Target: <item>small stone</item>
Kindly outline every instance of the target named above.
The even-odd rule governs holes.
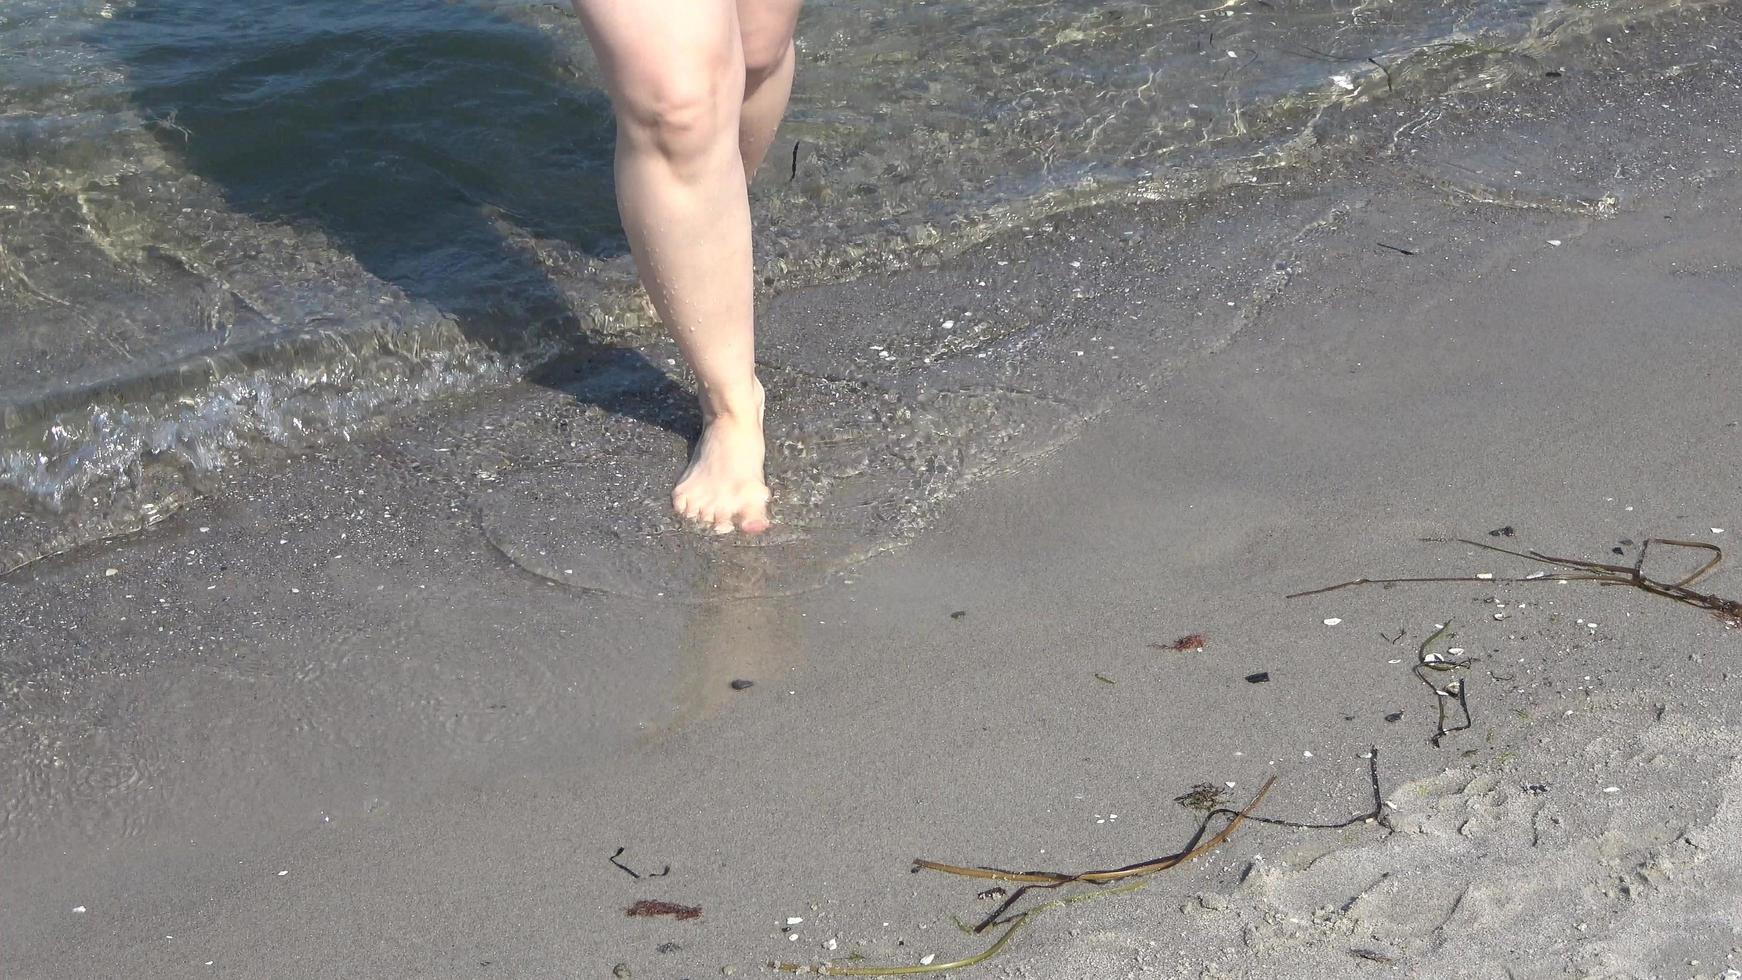
[[[1335,626],[1342,623],[1342,618],[1334,617],[1323,619],[1323,624],[1327,626]]]
[[[82,914],[87,912],[87,908],[83,905],[79,905],[72,909],[73,912]]]
[[[786,924],[790,926],[800,924],[805,920],[801,917],[788,917],[786,920]]]
[[[927,954],[920,959],[920,964],[929,966],[935,959],[935,954]]]
[[[729,976],[735,975],[736,971],[735,966],[728,965],[722,966],[720,971],[722,975]]]
[[[754,686],[754,681],[746,679],[735,679],[730,682],[730,688],[739,691],[746,690]]]
[[[632,973],[631,969],[627,963],[618,963],[613,967],[612,972],[613,976],[622,980],[632,977]]]
[[[119,569],[111,567],[105,569],[104,574],[105,577],[112,577],[119,574]]]

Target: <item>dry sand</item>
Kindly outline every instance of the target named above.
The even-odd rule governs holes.
[[[458,488],[396,464],[419,446],[558,398],[526,387],[406,417],[350,445],[261,468],[129,544],[39,565],[5,582],[7,792],[0,883],[0,972],[9,977],[612,976],[675,978],[760,974],[768,960],[955,958],[983,946],[951,923],[986,913],[977,882],[909,872],[910,859],[1072,870],[1121,865],[1176,850],[1197,824],[1173,798],[1204,782],[1240,801],[1274,775],[1264,817],[1333,824],[1370,807],[1366,753],[1377,748],[1384,820],[1330,831],[1250,824],[1213,855],[1156,878],[1147,889],[1050,912],[976,975],[999,977],[1734,977],[1742,966],[1742,754],[1737,631],[1709,614],[1618,587],[1468,582],[1282,596],[1364,574],[1523,574],[1529,566],[1430,537],[1463,535],[1599,560],[1627,561],[1651,535],[1725,543],[1737,536],[1742,394],[1733,383],[1742,295],[1742,161],[1734,68],[1712,60],[1699,70],[1610,85],[1580,121],[1540,114],[1535,93],[1423,132],[1410,151],[1295,173],[1291,186],[1235,188],[1187,210],[1230,227],[1283,199],[1303,218],[1243,293],[1188,298],[1242,309],[1239,330],[1180,358],[1051,453],[990,477],[948,503],[907,547],[817,576],[825,586],[785,597],[696,605],[560,588],[502,557]],[[1130,252],[1130,263],[1087,272],[1071,315],[1091,318],[1132,294],[1166,294],[1173,274],[1154,248],[1181,225],[1181,206],[1157,204],[1075,213],[1039,239],[1005,236],[936,269],[811,290],[773,304],[770,341],[816,310],[948,295],[1002,260],[1061,270],[1080,255]],[[1432,745],[1437,698],[1409,672],[1419,643],[1450,621],[1475,724]],[[702,907],[694,921],[624,916],[642,898]],[[1208,635],[1196,653],[1153,649],[1193,631]],[[1705,584],[1735,596],[1742,582],[1727,568]],[[1635,127],[1599,141],[1597,117]]]

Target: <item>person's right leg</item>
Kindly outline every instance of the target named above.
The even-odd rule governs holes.
[[[735,528],[754,534],[766,529],[768,492],[763,474],[762,389],[755,375],[750,214],[738,136],[746,73],[733,0],[573,0],[608,80],[617,118],[616,180],[619,210],[643,284],[697,379],[705,429],[672,496],[678,513],[724,532]]]

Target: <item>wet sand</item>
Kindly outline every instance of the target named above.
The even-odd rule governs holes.
[[[1742,946],[1742,746],[1734,660],[1742,634],[1710,615],[1625,588],[1469,582],[1358,589],[1287,601],[1285,594],[1364,575],[1525,574],[1531,567],[1429,537],[1462,536],[1622,563],[1651,535],[1726,543],[1736,535],[1742,395],[1731,382],[1742,287],[1735,216],[1742,201],[1735,68],[1710,60],[1639,82],[1576,78],[1575,114],[1533,89],[1415,123],[1400,151],[1306,167],[1188,204],[1125,205],[1062,215],[1047,232],[1003,235],[941,266],[782,295],[768,305],[768,358],[797,377],[838,377],[835,365],[795,363],[781,338],[837,319],[846,358],[869,323],[967,304],[977,291],[1060,296],[1057,320],[1072,328],[1127,318],[1126,337],[1176,330],[1190,311],[1236,316],[1125,384],[1088,423],[1043,423],[961,493],[917,502],[912,529],[822,541],[802,527],[765,549],[611,537],[608,455],[567,465],[563,392],[528,385],[409,413],[348,444],[237,475],[131,542],[36,565],[0,583],[8,767],[0,887],[0,971],[9,976],[608,976],[623,963],[638,977],[754,975],[770,960],[946,961],[984,946],[951,923],[987,913],[978,882],[909,873],[910,859],[1067,870],[1124,865],[1178,849],[1197,822],[1174,798],[1208,782],[1238,803],[1274,775],[1264,817],[1334,824],[1371,807],[1365,754],[1377,748],[1384,821],[1327,831],[1249,824],[1214,855],[1158,877],[1147,889],[1050,912],[980,972],[998,977],[1241,976],[1725,976]],[[1449,621],[1475,723],[1432,744],[1438,698],[1409,671],[1420,643]],[[1176,290],[1193,242],[1220,243],[1241,288]],[[1033,372],[1058,386],[1120,373],[1113,353],[1084,348],[1067,370]],[[695,920],[624,916],[642,898],[702,908]],[[805,515],[851,509],[850,481],[819,487]],[[656,426],[632,445],[681,454],[682,436]],[[1190,632],[1208,637],[1198,653],[1154,649]],[[1728,567],[1703,584],[1728,596],[1742,591]]]

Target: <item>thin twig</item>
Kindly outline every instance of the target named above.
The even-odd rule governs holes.
[[[1524,583],[1590,581],[1602,585],[1623,585],[1711,612],[1731,620],[1742,621],[1742,602],[1695,590],[1690,587],[1713,572],[1723,560],[1722,548],[1710,543],[1677,539],[1651,538],[1645,541],[1634,564],[1627,566],[1547,555],[1537,551],[1519,551],[1468,539],[1423,539],[1438,542],[1454,541],[1472,547],[1573,571],[1552,577],[1540,574],[1534,577],[1434,576],[1383,578],[1365,577],[1324,587],[1291,594],[1285,598],[1299,598],[1363,585],[1446,582]],[[1711,552],[1712,557],[1690,574],[1670,583],[1645,575],[1643,568],[1651,544]]]

